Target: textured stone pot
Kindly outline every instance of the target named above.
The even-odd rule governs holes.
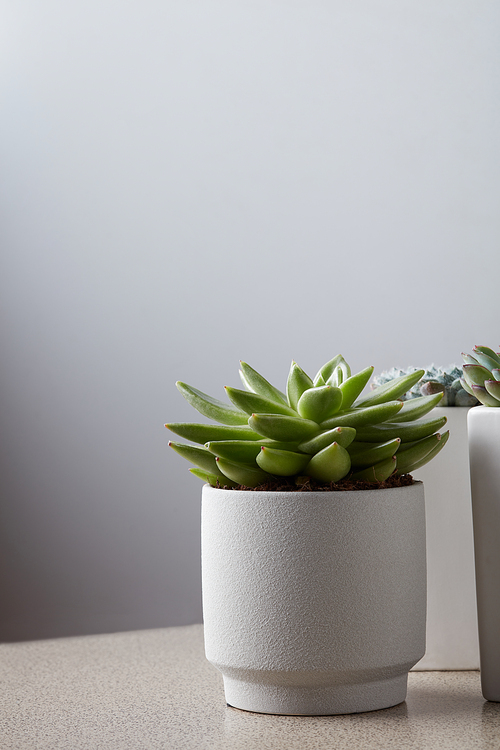
[[[475,578],[472,516],[467,429],[468,407],[435,407],[431,414],[436,417],[446,416],[450,434],[448,444],[438,456],[420,469],[412,473],[415,479],[421,480],[425,487],[427,566],[427,620],[426,653],[423,659],[415,666],[414,670],[466,670],[479,668],[479,654]]]
[[[482,690],[484,698],[491,701],[500,701],[500,408],[480,406],[470,410],[468,417],[468,429],[474,536],[481,678]]]
[[[238,708],[265,713],[305,715],[352,713],[389,707],[405,700],[408,670],[425,654],[426,587],[425,514],[423,484],[417,483],[409,487],[358,492],[261,492],[220,490],[204,485],[202,504],[202,567],[205,644],[207,659],[222,672],[227,703]]]

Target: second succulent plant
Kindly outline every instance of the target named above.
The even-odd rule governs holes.
[[[182,382],[177,383],[178,390],[196,410],[219,424],[191,423],[170,423],[165,425],[174,433],[196,445],[170,441],[169,445],[195,466],[190,471],[213,486],[233,487],[238,485],[253,487],[275,481],[280,477],[294,477],[298,485],[309,477],[321,483],[337,482],[345,477],[372,482],[383,482],[393,474],[402,475],[418,469],[437,455],[448,439],[448,432],[438,433],[446,422],[446,417],[424,418],[442,398],[442,392],[405,401],[400,399],[425,375],[422,369],[396,378],[363,396],[362,392],[372,376],[373,366],[352,375],[348,364],[340,354],[322,366],[313,380],[293,361],[283,393],[247,364],[241,361],[240,375],[245,389],[225,387],[230,403],[224,403]]]
[[[500,407],[500,354],[485,346],[475,346],[473,350],[473,355],[462,353],[463,361],[464,359],[462,386],[465,390],[480,401],[485,406]]]
[[[477,404],[478,400],[470,393],[470,389],[466,390],[462,385],[463,372],[462,368],[455,365],[451,365],[447,367],[438,367],[431,365],[425,371],[422,377],[407,393],[402,396],[403,400],[414,398],[424,395],[443,392],[443,397],[439,405],[446,406],[469,407]],[[375,377],[372,382],[372,388],[376,388],[395,378],[416,371],[416,367],[411,367],[406,370],[395,368],[385,371]]]

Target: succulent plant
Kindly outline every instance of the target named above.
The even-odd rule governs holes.
[[[348,364],[340,354],[320,368],[314,381],[293,361],[283,393],[247,364],[241,361],[240,375],[245,389],[225,387],[230,404],[219,401],[182,382],[175,384],[187,401],[203,415],[220,424],[188,423],[170,423],[164,426],[195,445],[170,441],[169,446],[196,466],[189,471],[213,486],[257,486],[285,477],[294,477],[296,484],[304,484],[309,477],[325,485],[346,478],[381,483],[394,474],[403,475],[420,467],[436,456],[448,439],[448,432],[440,435],[438,431],[447,422],[445,417],[423,419],[442,398],[442,393],[418,397],[406,403],[399,399],[422,378],[424,371],[418,370],[396,378],[365,395],[361,395],[373,372],[372,366],[352,375]]]
[[[443,396],[440,406],[472,406],[478,403],[476,397],[463,387],[461,380],[463,373],[462,368],[456,365],[451,365],[447,367],[437,367],[433,364],[425,370],[421,379],[400,398],[404,400],[415,398],[426,395],[442,392]],[[410,367],[405,370],[394,368],[384,372],[374,378],[371,385],[372,389],[376,388],[396,378],[416,371],[417,368]]]
[[[480,401],[485,406],[500,407],[500,354],[485,346],[474,346],[472,355],[461,353],[464,361],[463,372],[463,377],[461,381],[462,387],[469,393]]]

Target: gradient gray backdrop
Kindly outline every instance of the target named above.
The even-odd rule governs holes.
[[[188,464],[168,449],[164,421],[191,421],[195,414],[173,386],[178,378],[223,398],[223,384],[239,386],[238,360],[242,358],[283,387],[292,357],[311,372],[340,351],[354,368],[449,364],[477,343],[500,344],[498,321],[500,201],[500,4],[495,0],[115,0],[3,0],[0,25],[1,355],[1,526],[0,639],[13,640],[185,624],[201,621],[199,523],[201,482],[188,473]]]

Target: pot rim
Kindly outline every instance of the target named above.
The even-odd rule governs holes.
[[[326,496],[329,495],[355,494],[357,495],[369,493],[377,493],[409,490],[418,485],[423,487],[423,480],[414,480],[413,484],[409,485],[403,485],[399,487],[392,487],[382,488],[378,487],[354,490],[355,489],[343,490],[323,490],[319,489],[313,490],[256,490],[252,489],[242,490],[219,488],[206,483],[202,487],[202,491],[206,488],[218,492],[237,494],[247,494],[251,493],[258,496],[267,495],[284,495],[289,496],[298,495],[305,497],[317,494]]]

